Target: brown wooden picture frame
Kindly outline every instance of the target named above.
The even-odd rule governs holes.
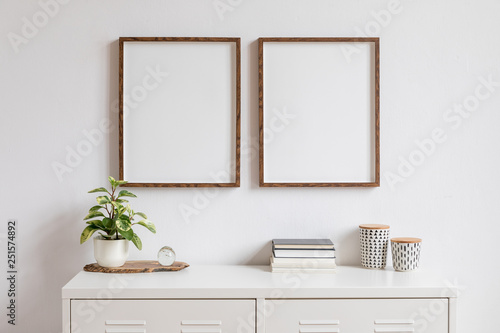
[[[275,38],[259,38],[259,146],[259,187],[380,187],[380,93],[379,83],[380,79],[379,68],[379,38],[287,38],[279,37]],[[266,129],[265,120],[271,110],[265,111],[266,106],[270,108],[270,102],[265,101],[265,97],[271,100],[275,89],[279,91],[280,87],[279,83],[288,84],[283,80],[291,80],[286,70],[275,70],[275,67],[284,66],[281,61],[292,61],[286,58],[290,55],[293,60],[293,53],[303,52],[303,48],[311,47],[312,52],[316,52],[312,43],[319,46],[325,43],[341,43],[346,58],[359,51],[359,46],[363,47],[367,44],[367,55],[370,59],[363,64],[371,70],[368,74],[362,74],[370,77],[369,82],[370,87],[365,83],[366,91],[370,90],[366,95],[371,100],[362,102],[370,105],[369,110],[363,110],[363,112],[369,111],[369,117],[366,121],[369,125],[369,132],[362,135],[370,137],[369,145],[364,143],[370,151],[369,156],[362,157],[363,161],[368,161],[370,165],[369,176],[367,176],[368,172],[363,173],[362,181],[339,180],[329,181],[319,181],[299,180],[287,181],[286,177],[295,178],[289,174],[281,178],[279,174],[284,168],[282,167],[273,172],[278,181],[271,179],[264,171],[271,168],[265,164],[265,157],[270,155],[265,153],[272,149],[265,150],[267,143],[265,139]],[[285,92],[284,95],[289,94],[290,99],[294,99],[302,91],[298,92]],[[297,86],[304,86],[313,82],[300,82],[298,78]],[[289,156],[285,155],[283,160],[273,155],[273,161],[280,161],[284,160]],[[286,138],[279,143],[288,149]],[[277,76],[274,81],[266,76],[266,68],[269,73],[269,77]],[[276,91],[275,100],[279,100],[282,96]],[[303,104],[317,102],[312,100],[304,100]],[[264,86],[270,79],[268,91]],[[290,154],[290,149],[286,150],[282,149],[286,154]],[[294,51],[287,53],[286,47],[290,47],[288,51]],[[304,119],[296,121],[303,123]],[[285,47],[281,52],[280,46]],[[342,64],[339,68],[346,67]],[[364,124],[360,127],[367,128]],[[290,163],[285,166],[294,164]],[[316,149],[319,147],[311,147]]]
[[[130,182],[123,186],[136,187],[240,187],[240,152],[241,130],[241,117],[240,113],[241,95],[241,73],[240,38],[210,37],[120,37],[119,40],[119,172],[120,178]],[[125,91],[125,78],[128,67],[133,68],[138,68],[138,66],[134,67],[133,61],[127,59],[127,54],[126,49],[131,45],[138,45],[146,47],[150,47],[150,45],[161,45],[155,43],[168,43],[168,47],[180,46],[178,48],[194,47],[195,52],[185,52],[183,48],[179,54],[185,54],[184,58],[178,57],[181,59],[188,58],[187,62],[199,64],[198,60],[205,61],[204,57],[206,52],[215,49],[219,44],[223,51],[215,51],[214,55],[225,51],[224,55],[228,54],[226,44],[230,46],[231,55],[226,57],[230,59],[230,63],[224,62],[220,60],[215,61],[219,67],[228,65],[228,68],[224,67],[224,71],[220,76],[227,79],[219,84],[232,90],[226,93],[229,101],[222,102],[220,108],[216,106],[211,108],[211,111],[220,113],[230,109],[227,115],[224,113],[225,117],[229,117],[232,119],[226,118],[220,120],[225,131],[228,123],[232,127],[227,130],[231,138],[231,142],[223,142],[222,145],[214,143],[211,147],[218,147],[223,146],[223,148],[212,148],[219,149],[216,154],[204,159],[201,163],[208,162],[219,156],[229,156],[230,163],[222,162],[218,164],[230,165],[224,169],[211,169],[212,176],[210,180],[205,179],[192,181],[190,176],[186,181],[177,179],[173,181],[167,176],[165,177],[166,181],[156,179],[152,181],[143,179],[149,177],[142,174],[141,171],[133,171],[141,176],[128,177],[128,170],[139,170],[141,166],[135,166],[134,162],[128,161],[126,155],[133,156],[140,155],[142,145],[145,151],[151,149],[146,141],[144,145],[138,144],[139,148],[134,148],[137,154],[127,153],[127,147],[126,138],[126,120],[130,115],[130,105],[126,106],[125,98],[131,98]],[[207,114],[200,115],[203,117],[190,117],[197,120],[196,125],[203,133],[214,128],[214,136],[221,132],[214,124],[219,124],[212,118],[202,124],[201,118],[207,120]],[[183,137],[171,140],[167,140],[173,147],[168,151],[178,151],[179,148],[173,146],[183,143]],[[204,73],[193,73],[194,69],[188,68],[189,75],[193,78],[190,82],[197,81],[197,75],[202,79]],[[201,136],[201,134],[192,139],[203,145],[203,140],[209,140],[211,136],[207,135]],[[161,157],[164,164],[166,159],[171,160],[176,159],[176,155],[168,156],[165,154]],[[193,100],[197,98],[202,99],[201,97],[190,91],[186,91],[186,96],[192,96]],[[180,105],[178,114],[187,114],[185,111],[191,112],[191,110],[184,110],[182,104],[178,103],[175,105]],[[154,80],[144,78],[142,81],[148,84],[148,88],[153,86]],[[215,176],[227,171],[228,177],[227,181],[221,176]],[[222,89],[216,89],[207,85],[207,90],[212,89],[216,94]],[[160,56],[153,54],[147,56],[157,60]],[[204,99],[205,102],[211,103],[212,99],[209,97]],[[214,80],[219,79],[219,75],[211,75]],[[182,168],[181,162],[178,162],[177,171]],[[205,67],[208,71],[213,70],[209,64]],[[202,168],[198,165],[194,166],[193,163],[184,163],[193,165],[193,168]],[[223,98],[214,97],[215,103]],[[143,112],[145,116],[149,116],[148,112]],[[193,134],[194,129],[190,128],[190,133]],[[138,136],[132,133],[136,141]],[[221,140],[218,136],[217,142],[220,144]],[[137,119],[137,114],[135,114],[133,119]],[[198,47],[198,45],[207,47],[206,48]],[[192,54],[195,60],[190,59]],[[187,98],[189,103],[192,98]],[[184,170],[179,173],[189,172]],[[188,147],[194,147],[193,143]],[[183,120],[182,124],[188,123]],[[155,132],[161,133],[160,129]],[[200,100],[195,103],[202,103]],[[230,71],[230,75],[226,74]],[[160,124],[152,124],[156,126]],[[166,54],[162,53],[163,57]],[[229,103],[232,106],[228,107]],[[155,142],[154,139],[150,140]],[[224,145],[230,146],[229,148]],[[189,64],[183,66],[189,66]],[[201,177],[195,176],[201,178],[206,176]]]

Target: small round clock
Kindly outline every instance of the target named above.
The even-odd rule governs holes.
[[[158,255],[158,262],[163,266],[170,266],[175,262],[176,256],[175,252],[172,248],[168,246],[164,246],[159,250]]]

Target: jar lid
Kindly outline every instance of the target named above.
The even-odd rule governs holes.
[[[395,243],[418,243],[422,242],[422,239],[418,238],[406,237],[399,237],[397,238],[392,238],[391,241]]]
[[[379,224],[362,224],[358,226],[360,227],[358,228],[365,229],[389,229],[390,227],[389,225]]]

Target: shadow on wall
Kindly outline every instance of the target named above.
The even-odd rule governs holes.
[[[111,125],[114,130],[109,133],[109,144],[108,148],[109,164],[108,175],[114,175],[115,179],[119,179],[119,158],[118,153],[119,147],[119,42],[116,40],[108,45],[109,63],[109,90],[108,94],[109,98],[105,106],[109,111],[109,120]]]
[[[336,252],[336,261],[337,265],[360,266],[360,253],[359,232],[358,228],[353,230],[349,231],[345,236],[337,239],[332,238],[335,244]]]
[[[270,263],[269,259],[272,253],[272,243],[273,242],[270,241],[266,242],[264,246],[263,246],[247,260],[240,263],[240,264],[245,265],[269,265]]]
[[[249,103],[250,116],[249,123],[249,131],[250,135],[246,144],[247,151],[250,155],[244,157],[250,159],[250,186],[252,189],[259,188],[259,104],[257,98],[251,98],[248,103]],[[248,86],[248,96],[258,96],[259,92],[258,63],[258,41],[251,42],[247,48],[248,53],[247,55],[249,60],[248,67],[249,65]],[[242,156],[244,151],[242,148]]]

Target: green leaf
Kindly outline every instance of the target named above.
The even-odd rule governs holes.
[[[115,202],[120,203],[127,203],[130,201],[123,199],[116,199]]]
[[[134,233],[131,240],[135,246],[136,246],[138,250],[142,250],[142,242],[137,234]]]
[[[108,180],[113,187],[116,187],[116,181],[111,175],[110,177],[109,175]]]
[[[150,221],[146,219],[145,219],[135,223],[141,225],[145,227],[149,230],[154,233],[156,233],[156,228],[154,224]]]
[[[107,189],[103,187],[99,187],[101,188],[97,188],[90,191],[87,193],[103,192],[109,193]]]
[[[118,180],[120,181],[116,181],[116,183],[118,186],[127,184],[129,182],[124,180]]]
[[[80,244],[82,244],[86,241],[93,235],[95,231],[99,230],[99,228],[94,225],[88,225],[83,231],[81,235],[80,242]]]
[[[117,217],[121,217],[124,212],[126,211],[126,207],[119,203],[115,201],[113,201],[112,204],[115,208],[116,214],[115,216]]]
[[[107,231],[104,225],[102,220],[98,221],[98,222],[93,225],[96,225],[100,229],[104,231]]]
[[[100,225],[102,221],[98,220],[93,220],[85,222],[90,225],[98,226]]]
[[[134,233],[132,229],[130,221],[129,222],[128,217],[125,216],[121,219],[116,220],[116,224],[118,232],[125,238],[128,240],[132,239]]]
[[[124,197],[132,197],[136,198],[137,196],[134,194],[126,190],[121,190],[118,195],[117,198]]]
[[[97,217],[102,217],[100,216],[104,217],[104,214],[102,212],[96,211],[90,211],[88,215],[85,218],[84,216],[84,220],[86,220]]]
[[[99,233],[104,239],[111,239],[112,237],[112,235]]]
[[[141,212],[136,212],[135,214],[140,216],[145,219],[148,219],[148,217],[146,216],[147,215]]]
[[[111,199],[107,196],[98,196],[96,199],[98,203],[98,204],[102,205],[103,204],[109,204],[111,203]]]
[[[124,219],[119,219],[116,221],[116,225],[119,231],[125,231],[131,230],[131,226],[130,222]]]
[[[118,232],[126,239],[130,241],[131,239],[132,241],[134,233],[132,229],[130,228],[127,230],[123,230],[119,228],[118,227]]]
[[[105,207],[98,205],[95,206],[91,207],[89,210],[89,212],[96,211]]]
[[[102,224],[104,228],[110,230],[110,229],[114,229],[115,225],[114,221],[111,219],[106,217],[102,220]]]
[[[116,201],[112,201],[111,203],[115,208],[119,210],[123,208],[123,205],[120,203]]]

